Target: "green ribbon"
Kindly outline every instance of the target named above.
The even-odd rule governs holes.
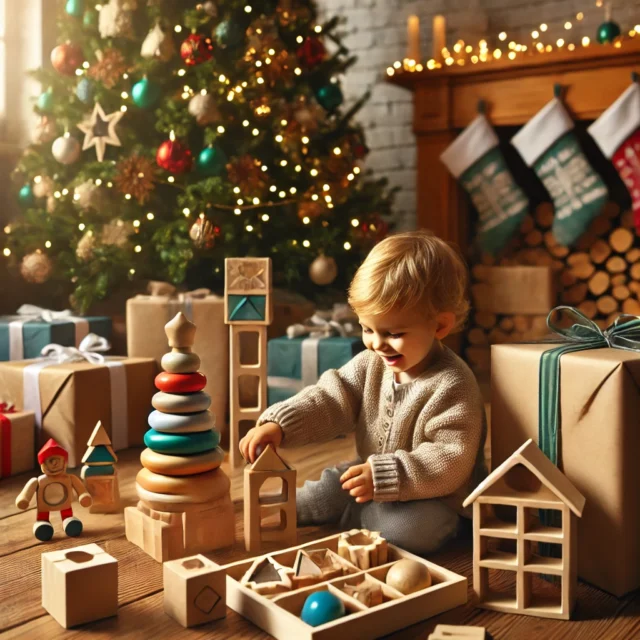
[[[544,352],[541,357],[539,372],[539,411],[538,444],[543,453],[557,466],[558,462],[558,436],[560,421],[560,359],[564,354],[578,351],[611,347],[624,350],[640,352],[640,317],[622,313],[610,326],[603,330],[596,324],[575,308],[567,306],[558,306],[551,310],[547,318],[547,325],[552,331],[567,340],[562,345]],[[540,510],[540,517],[543,524],[560,526],[558,514],[552,511]],[[556,555],[555,550],[549,545],[543,544],[539,546],[541,555]],[[570,324],[567,328],[567,318]]]

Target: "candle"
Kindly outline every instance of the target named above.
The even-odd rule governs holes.
[[[420,47],[419,18],[415,14],[408,17],[407,32],[408,40],[406,57],[411,60],[418,62],[421,60]]]
[[[432,33],[433,49],[433,58],[436,60],[442,60],[442,49],[446,47],[446,21],[444,15],[436,15],[433,19]]]

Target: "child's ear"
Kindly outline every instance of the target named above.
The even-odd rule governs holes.
[[[436,317],[436,326],[435,337],[440,340],[444,339],[452,330],[455,324],[455,314],[452,312],[441,312]]]

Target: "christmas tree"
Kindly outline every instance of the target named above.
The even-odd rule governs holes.
[[[34,107],[40,118],[33,144],[28,147],[14,173],[22,215],[6,228],[4,254],[27,281],[40,283],[70,296],[75,309],[84,311],[127,281],[165,280],[192,288],[203,286],[222,291],[224,257],[269,256],[274,260],[274,285],[293,288],[317,300],[328,285],[343,291],[362,257],[389,231],[383,217],[390,213],[392,194],[385,181],[372,179],[360,165],[368,152],[362,131],[352,120],[367,96],[346,109],[338,77],[355,62],[341,42],[339,19],[320,22],[314,3],[307,0],[211,0],[201,3],[183,0],[67,0],[59,2],[59,44],[51,53],[52,68],[34,72],[44,88]]]

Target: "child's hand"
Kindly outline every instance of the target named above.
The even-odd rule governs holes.
[[[256,427],[250,429],[244,437],[240,440],[239,447],[241,454],[246,461],[253,463],[258,457],[256,453],[257,448],[260,444],[264,448],[268,444],[272,444],[276,449],[281,444],[283,437],[283,433],[282,428],[277,424],[272,422],[268,422]]]
[[[370,464],[366,462],[362,464],[352,466],[341,476],[340,481],[342,484],[342,489],[349,491],[350,495],[355,497],[357,503],[362,503],[367,502],[373,499],[374,489],[372,471]]]

